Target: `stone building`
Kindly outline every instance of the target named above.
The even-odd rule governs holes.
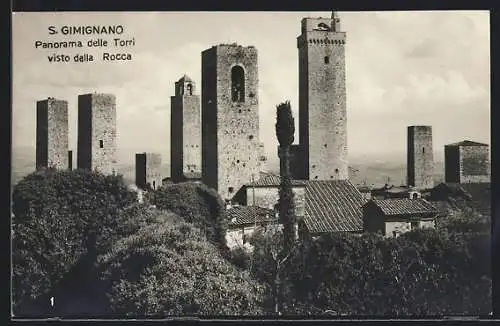
[[[445,182],[450,183],[486,183],[490,182],[490,171],[489,146],[486,144],[466,140],[453,144],[445,145]]]
[[[242,205],[256,206],[273,210],[277,208],[279,197],[279,191],[281,179],[279,175],[261,172],[259,178],[243,186],[233,198],[234,201]],[[304,216],[305,190],[305,182],[301,180],[292,180],[292,190],[294,194],[295,215],[300,218]]]
[[[431,189],[434,185],[434,165],[432,139],[432,126],[409,126],[407,129],[407,182],[408,186],[417,188],[418,189]]]
[[[136,184],[138,188],[143,189],[151,189],[155,190],[162,185],[162,181],[161,166],[162,164],[161,155],[157,153],[136,153],[136,162],[135,166],[136,172]]]
[[[45,100],[38,101],[36,105],[37,109],[36,144],[36,168],[42,168],[53,167],[59,169],[68,169],[68,102],[64,100],[60,100],[50,97]]]
[[[186,75],[185,75],[175,83],[175,96],[171,96],[171,177],[173,182],[179,182],[193,179],[199,179],[201,175],[201,126],[200,103],[200,96],[196,94],[196,84]]]
[[[91,93],[78,96],[78,135],[77,164],[79,169],[96,170],[105,174],[114,174],[116,171],[117,153],[116,132],[116,99],[114,95],[106,94]]]
[[[409,231],[421,228],[433,228],[435,225],[435,220],[439,213],[438,209],[429,202],[422,198],[418,199],[400,199],[372,200],[363,205],[363,220],[364,230],[368,232],[380,232],[385,236],[397,236]]]
[[[291,169],[296,179],[321,180],[348,180],[348,169],[346,93],[345,55],[346,33],[341,31],[339,18],[336,13],[332,13],[332,18],[304,18],[301,23],[301,34],[297,39],[297,44],[299,55],[299,145],[293,147],[292,152],[294,157]]]
[[[252,180],[252,175],[257,176],[265,159],[263,147],[259,140],[258,83],[258,57],[256,48],[252,46],[245,47],[235,44],[220,44],[202,52],[202,180],[208,186],[217,190],[223,199],[231,199],[242,186]]]

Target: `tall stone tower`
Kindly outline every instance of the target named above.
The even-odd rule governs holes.
[[[161,155],[158,153],[136,153],[136,186],[142,189],[147,189],[149,188],[155,190],[162,185],[161,162]]]
[[[68,169],[68,101],[60,100],[53,98],[48,99],[37,102],[37,118],[36,141],[36,169],[42,168],[53,167],[59,169]]]
[[[433,148],[432,143],[432,126],[408,126],[407,145],[407,180],[408,186],[410,186],[421,189],[431,189],[434,185],[433,175],[434,173]]]
[[[201,128],[200,97],[195,93],[197,85],[187,76],[185,75],[175,83],[175,96],[171,96],[171,177],[174,182],[178,182],[198,176],[198,179],[201,175]]]
[[[299,53],[299,130],[300,154],[302,158],[304,169],[301,178],[313,180],[348,180],[346,95],[345,54],[346,33],[340,31],[340,21],[336,13],[332,13],[332,18],[304,18],[301,23],[302,34],[297,38],[297,45]]]
[[[117,148],[116,139],[116,99],[114,95],[93,93],[78,96],[78,133],[77,164],[79,169],[97,170],[104,174],[114,174],[116,171],[116,152]]]
[[[235,44],[224,44],[213,47],[202,52],[202,179],[205,184],[217,190],[223,199],[231,199],[238,190],[245,184],[251,182],[252,176],[257,177],[259,173],[261,164],[265,159],[262,145],[259,140],[258,89],[258,61],[257,50],[252,46],[245,47]]]

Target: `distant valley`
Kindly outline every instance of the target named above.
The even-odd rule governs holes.
[[[400,185],[405,183],[406,175],[406,169],[405,154],[397,153],[393,155],[359,155],[350,157],[350,175],[351,181],[355,184],[363,184],[380,186],[386,183]],[[26,175],[34,171],[35,167],[35,150],[31,148],[16,148],[12,156],[12,185],[16,184]],[[118,163],[118,172],[123,175],[126,183],[134,183],[135,177],[135,168],[133,162]],[[435,162],[435,178],[436,182],[441,182],[444,178],[444,162]],[[279,173],[278,163],[278,159],[268,160],[268,172]],[[170,168],[169,164],[164,164],[162,168],[164,176],[170,176]],[[134,157],[130,155],[125,155],[128,157]]]

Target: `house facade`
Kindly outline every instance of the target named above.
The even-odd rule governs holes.
[[[425,199],[394,199],[372,200],[363,205],[363,224],[365,232],[379,232],[388,237],[397,236],[412,230],[426,228],[434,228],[436,219],[439,213],[438,209]]]

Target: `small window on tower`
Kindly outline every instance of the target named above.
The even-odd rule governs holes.
[[[99,144],[100,148],[103,148],[103,140],[99,140]]]
[[[329,56],[325,56],[324,59],[325,64],[329,64]]]
[[[337,173],[339,173],[339,169],[337,168],[335,169],[335,173],[339,174]]]
[[[422,153],[425,153],[425,148],[422,148]]]
[[[234,189],[233,187],[229,187],[228,190],[229,193],[233,193]]]

